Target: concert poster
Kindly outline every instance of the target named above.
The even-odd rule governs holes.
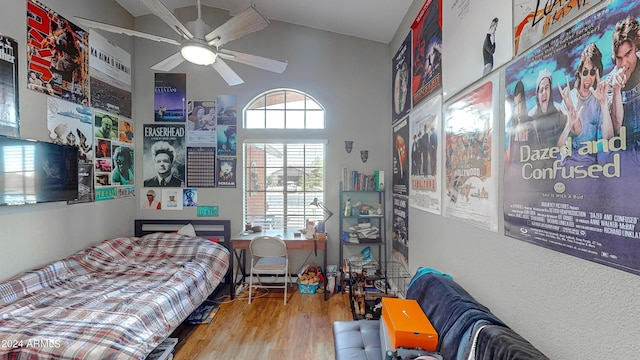
[[[411,43],[412,37],[411,30],[392,59],[392,91],[393,97],[392,101],[393,105],[392,118],[392,123],[393,123],[408,115],[411,110],[411,99],[409,85],[409,74],[411,74],[411,49],[412,51]]]
[[[463,95],[445,104],[444,108],[445,152],[445,193],[443,197],[443,212],[446,217],[457,218],[486,230],[497,231],[498,223],[498,162],[494,160],[498,158],[497,136],[495,132],[499,111],[499,73],[494,73],[488,77],[488,81],[482,83]]]
[[[19,137],[20,133],[19,103],[18,88],[18,59],[17,42],[11,38],[0,34],[0,86],[3,90],[0,94],[0,135],[5,135]]]
[[[413,106],[415,106],[422,100],[435,91],[441,89],[442,75],[442,0],[426,0],[418,15],[411,26],[412,32],[412,57],[413,61],[412,68],[412,90]]]
[[[53,10],[35,0],[27,0],[27,81],[29,89],[40,92],[79,104],[88,105],[89,87],[89,76],[88,33]]]
[[[505,69],[505,142],[504,205],[505,235],[590,261],[640,275],[640,231],[638,206],[640,194],[637,190],[640,173],[640,117],[639,110],[640,69],[637,52],[637,31],[626,31],[639,28],[640,3],[630,0],[604,1],[597,11],[529,51]]]
[[[393,133],[392,145],[393,143],[392,154],[393,161],[392,188],[393,194],[395,194],[407,196],[409,189],[410,172],[409,163],[409,123],[408,125],[409,117],[405,117],[392,125]]]
[[[546,37],[557,31],[601,1],[599,0],[560,0],[552,1],[530,0],[513,0],[513,7],[514,55],[520,55]]]
[[[409,206],[440,215],[442,203],[442,187],[441,183],[442,165],[441,137],[442,131],[442,98],[441,94],[437,94],[413,109],[409,117],[410,161]]]
[[[186,90],[186,73],[155,73],[154,102],[154,117],[156,122],[185,122],[187,113]]]
[[[513,58],[512,0],[492,0],[489,6],[486,0],[467,0],[463,1],[448,1],[443,4],[443,65],[443,95],[445,100],[458,93],[471,84],[495,70]]]
[[[130,54],[96,32],[92,32],[89,37],[89,63],[90,85],[90,103],[91,107],[105,111],[131,119],[132,113],[131,58]]]

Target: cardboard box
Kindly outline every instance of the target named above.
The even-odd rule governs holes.
[[[438,343],[438,334],[420,307],[417,301],[409,299],[389,298],[382,298],[382,316],[391,344],[391,348],[395,349],[400,347],[415,348],[419,348],[430,351],[435,351]]]

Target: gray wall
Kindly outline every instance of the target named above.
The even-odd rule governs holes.
[[[640,351],[640,331],[637,325],[640,320],[639,306],[640,278],[634,275],[526,243],[503,235],[503,223],[501,219],[498,233],[492,233],[464,223],[411,208],[409,226],[409,266],[412,273],[420,266],[431,267],[450,274],[478,300],[487,306],[504,321],[552,359],[584,359],[598,357],[614,359],[636,359]],[[408,32],[424,1],[415,0],[389,47],[389,56],[393,56]],[[504,138],[504,129],[501,129],[500,139]]]
[[[68,255],[100,240],[128,234],[134,230],[131,219],[135,216],[134,199],[122,199],[89,204],[80,204],[68,206],[63,202],[12,207],[0,207],[0,227],[2,231],[0,238],[0,280],[14,275]],[[19,89],[21,132],[21,137],[49,141],[46,117],[46,95],[26,89],[26,2],[22,0],[8,0],[0,14],[0,32],[16,40],[19,46]],[[112,0],[87,2],[82,0],[46,0],[42,2],[70,20],[75,15],[128,26],[134,25],[131,16]],[[126,50],[131,52],[133,43],[130,38],[107,36]]]

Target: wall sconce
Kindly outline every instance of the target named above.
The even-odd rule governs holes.
[[[345,140],[345,149],[347,153],[351,153],[353,146],[353,141],[351,141],[347,140],[346,142]]]
[[[365,163],[367,162],[368,158],[368,150],[361,150],[360,153],[362,162]]]

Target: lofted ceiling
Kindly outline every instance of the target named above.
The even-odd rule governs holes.
[[[202,5],[228,10],[232,16],[253,4],[263,15],[269,19],[310,27],[383,43],[390,43],[413,0],[268,0],[201,0]],[[135,17],[152,13],[137,0],[116,0],[119,4]],[[161,0],[170,9],[196,5],[197,0]]]

